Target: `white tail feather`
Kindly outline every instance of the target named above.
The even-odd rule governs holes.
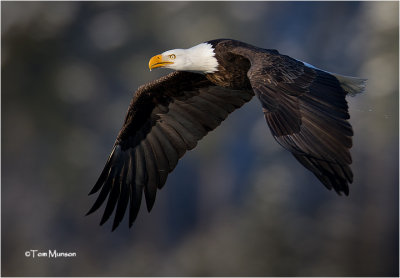
[[[340,84],[344,91],[346,91],[350,96],[354,96],[365,91],[366,83],[367,79],[345,76],[334,73],[330,73],[333,75],[337,78],[340,83]]]
[[[315,69],[323,71],[332,75],[336,77],[338,80],[343,90],[349,94],[350,96],[354,96],[365,91],[366,83],[366,79],[359,78],[347,76],[342,75],[322,70],[312,65],[305,62],[298,60],[301,62],[306,66]]]

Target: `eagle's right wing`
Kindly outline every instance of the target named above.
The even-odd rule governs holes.
[[[98,180],[90,193],[92,194],[100,190],[98,197],[88,214],[92,213],[100,207],[108,197],[108,201],[100,224],[106,222],[116,207],[113,230],[119,225],[129,204],[129,227],[133,224],[139,210],[143,191],[145,193],[147,208],[150,211],[154,203],[157,189],[161,188],[165,183],[168,175],[175,167],[178,161],[186,151],[194,148],[199,140],[216,127],[234,110],[250,100],[255,94],[251,91],[232,90],[216,86],[205,78],[204,75],[187,72],[174,72],[138,89],[129,107],[124,124],[117,138],[112,151]]]

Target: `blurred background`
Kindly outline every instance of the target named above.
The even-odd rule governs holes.
[[[399,2],[1,2],[1,122],[2,126],[1,201],[1,249],[2,275],[10,276],[397,276],[399,268],[399,119],[398,114],[399,56]],[[169,49],[184,48],[215,38],[232,38],[265,48],[277,49],[282,53],[329,71],[368,79],[366,94],[348,98],[351,120],[355,134],[352,148],[354,180],[347,198],[327,189],[272,138],[257,98],[232,114],[219,128],[200,141],[197,148],[187,153],[169,177],[165,186],[158,194],[154,208],[149,215],[143,204],[134,226],[129,230],[126,218],[115,232],[111,232],[111,221],[100,227],[99,223],[104,207],[91,216],[84,216],[96,198],[87,195],[103,168],[136,88],[169,72],[165,70],[148,71],[148,58]],[[41,251],[76,252],[75,258],[26,258],[25,251],[32,249]]]

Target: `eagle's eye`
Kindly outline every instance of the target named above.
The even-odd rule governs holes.
[[[176,57],[176,55],[174,54],[172,54],[170,55],[169,56],[170,59],[175,59]]]

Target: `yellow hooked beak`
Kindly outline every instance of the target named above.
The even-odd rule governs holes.
[[[151,58],[149,62],[149,67],[150,71],[155,68],[162,67],[168,64],[173,64],[173,62],[169,61],[164,61],[162,55],[156,55]]]

